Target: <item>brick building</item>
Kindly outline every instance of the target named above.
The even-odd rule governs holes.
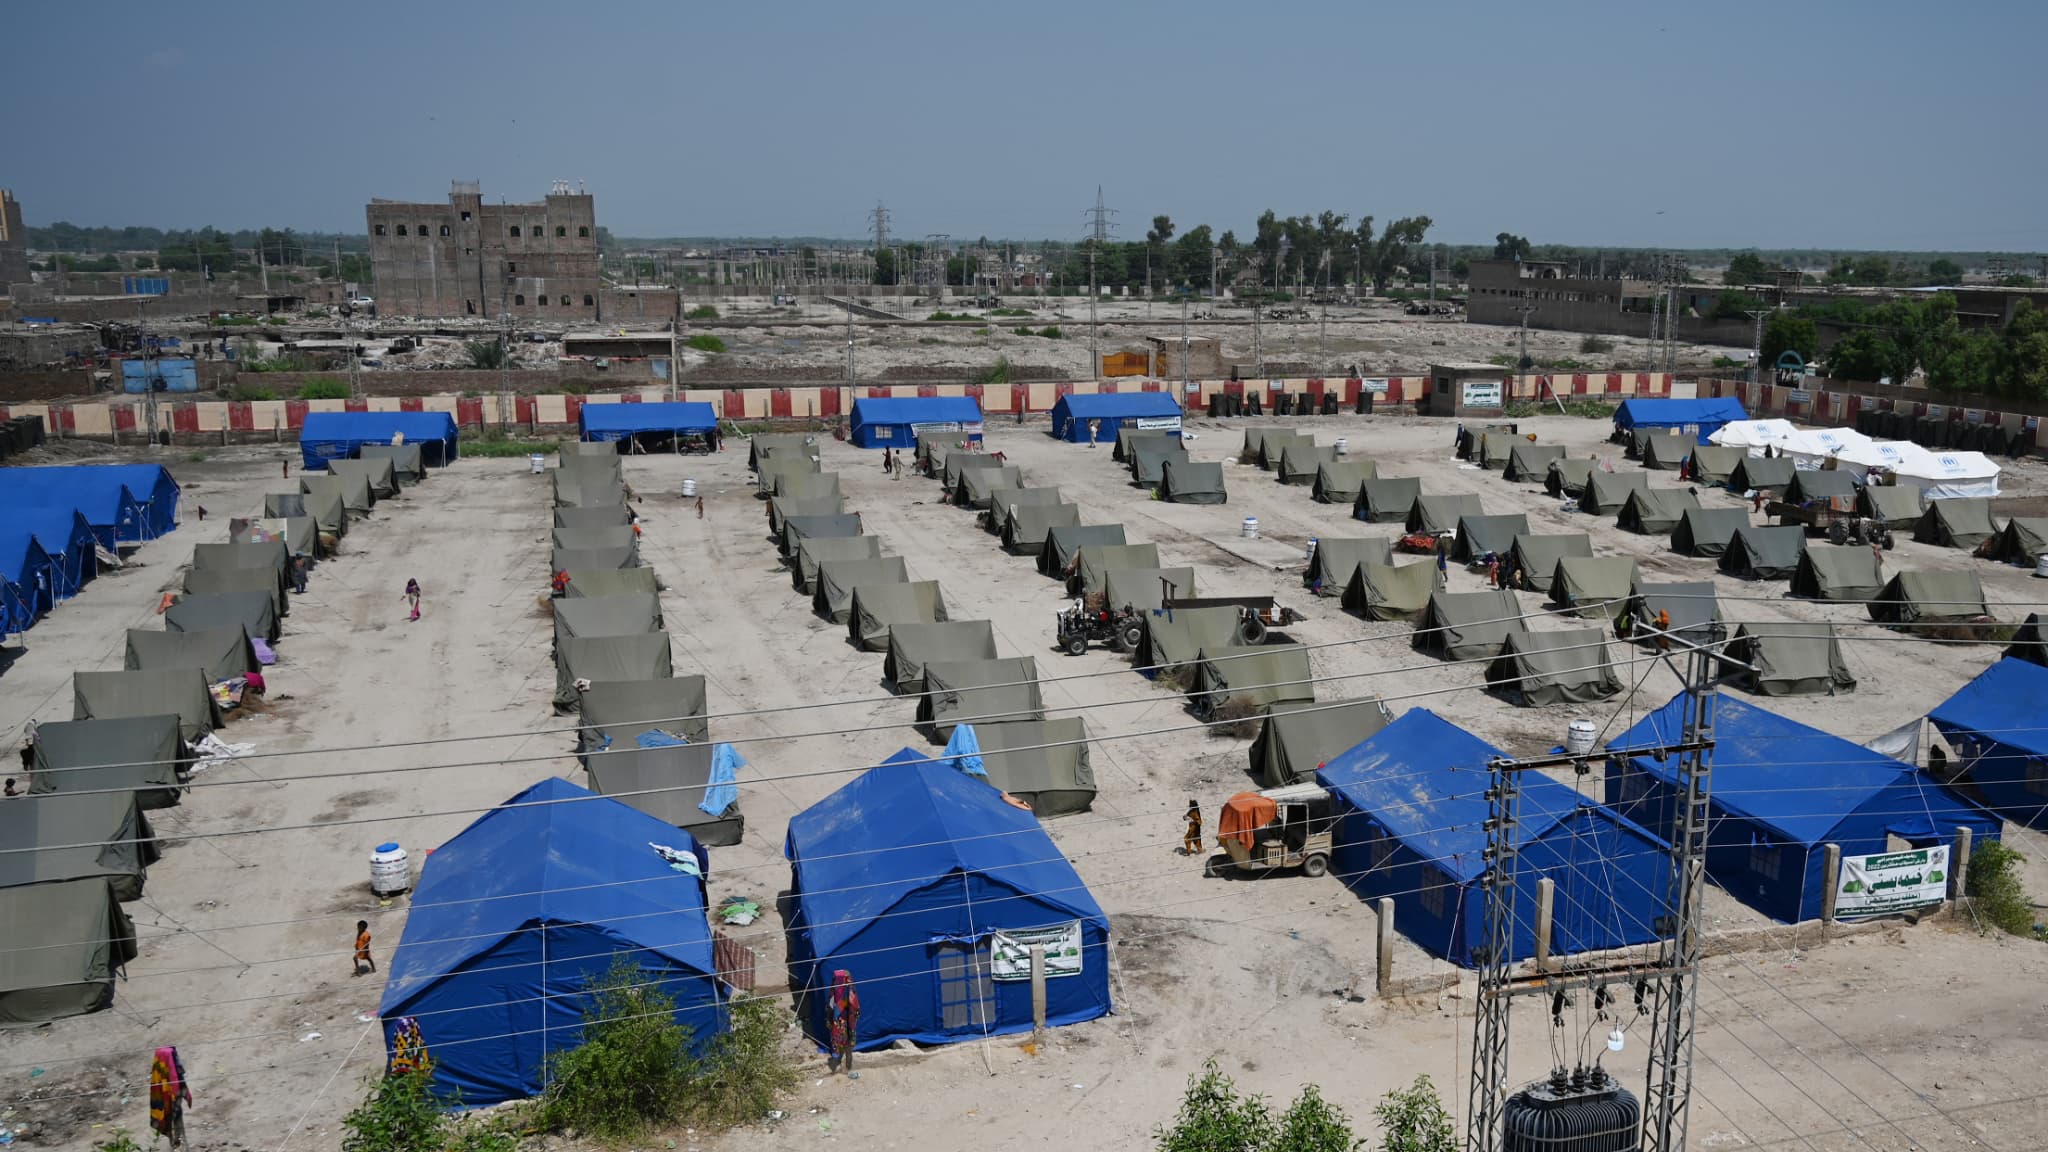
[[[31,282],[27,248],[27,231],[23,221],[20,204],[8,189],[0,189],[0,295],[9,294],[11,284]]]
[[[380,314],[436,318],[512,316],[519,319],[570,322],[600,319],[602,313],[597,231],[592,197],[558,181],[542,202],[486,205],[478,183],[455,181],[446,204],[373,200],[366,209],[375,296]]]

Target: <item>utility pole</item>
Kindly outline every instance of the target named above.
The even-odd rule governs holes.
[[[855,386],[856,380],[854,314],[853,309],[849,306],[847,310],[846,353],[846,379],[849,389]]]
[[[671,353],[668,366],[669,388],[669,402],[677,401],[677,380],[680,368],[679,349],[680,302],[678,308],[678,316],[671,319]]]
[[[1749,383],[1753,385],[1757,383],[1760,377],[1760,362],[1761,340],[1764,317],[1770,313],[1769,309],[1747,311],[1747,315],[1751,316],[1755,324],[1753,340],[1752,354],[1747,377]]]
[[[1181,376],[1182,388],[1182,403],[1185,404],[1190,378],[1189,360],[1190,354],[1190,343],[1188,327],[1189,311],[1189,303],[1187,297],[1183,295]]]
[[[1101,366],[1097,312],[1097,300],[1099,293],[1096,277],[1096,256],[1116,226],[1113,221],[1116,211],[1105,206],[1101,186],[1098,185],[1096,203],[1085,214],[1089,219],[1089,270],[1090,276],[1089,313],[1092,372],[1095,379],[1100,380]]]

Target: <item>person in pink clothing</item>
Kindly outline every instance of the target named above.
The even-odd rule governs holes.
[[[408,603],[410,611],[409,620],[416,621],[421,617],[420,609],[421,591],[417,578],[409,578],[401,598]]]

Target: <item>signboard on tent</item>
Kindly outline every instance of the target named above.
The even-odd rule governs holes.
[[[1388,380],[1384,378],[1367,378],[1362,381],[1363,390],[1370,393],[1385,395],[1388,391]]]
[[[1903,852],[1842,857],[1836,895],[1836,916],[1844,919],[1897,913],[1943,902],[1947,896],[1950,848],[1945,845]]]
[[[1135,427],[1140,430],[1170,430],[1177,431],[1182,428],[1182,419],[1179,415],[1169,417],[1140,417],[1135,420]]]
[[[995,931],[991,937],[990,960],[991,980],[1003,982],[1029,981],[1031,973],[1031,950],[1033,946],[1043,946],[1045,974],[1048,979],[1080,975],[1083,970],[1081,921],[1077,920],[1049,928]]]

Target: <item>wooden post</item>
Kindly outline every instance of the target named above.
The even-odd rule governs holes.
[[[1967,827],[1958,827],[1955,831],[1955,837],[1951,852],[1949,896],[1951,900],[1960,900],[1966,896],[1967,870],[1973,846],[1973,831]]]
[[[1034,1042],[1041,1038],[1046,1026],[1046,978],[1044,945],[1034,944],[1030,950],[1030,979]]]
[[[1377,903],[1377,966],[1376,989],[1381,998],[1388,996],[1391,990],[1394,946],[1394,927],[1395,907],[1392,898],[1381,898]]]
[[[1538,879],[1534,948],[1534,958],[1538,972],[1548,971],[1550,967],[1554,916],[1554,904],[1555,886],[1552,879],[1546,877]]]
[[[1821,918],[1824,924],[1833,924],[1837,918],[1837,899],[1840,882],[1842,853],[1838,845],[1831,843],[1824,845],[1824,887]]]

